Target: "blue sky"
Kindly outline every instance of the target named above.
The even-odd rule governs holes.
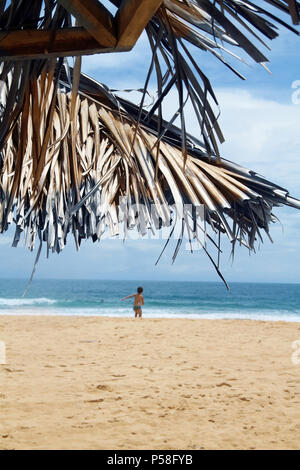
[[[221,147],[221,152],[224,157],[250,168],[288,189],[293,196],[300,198],[300,104],[292,104],[292,83],[300,78],[299,37],[283,30],[282,36],[271,42],[272,51],[266,53],[270,60],[271,75],[260,66],[252,63],[250,67],[230,60],[247,78],[246,82],[241,80],[214,58],[203,52],[194,51],[194,56],[212,83],[221,107],[220,122],[226,141]],[[203,251],[198,251],[192,254],[183,248],[179,254],[173,266],[171,265],[172,247],[164,254],[158,266],[153,265],[164,244],[164,240],[119,240],[109,239],[99,243],[83,242],[80,251],[76,252],[72,238],[61,255],[51,255],[48,260],[43,250],[36,274],[37,278],[142,279],[217,281],[218,277]],[[223,245],[224,251],[221,261],[222,272],[228,281],[300,282],[300,212],[287,208],[278,208],[275,212],[284,227],[284,232],[280,224],[274,224],[271,230],[274,244],[266,239],[256,254],[249,254],[245,248],[238,249],[233,265],[230,260],[230,244],[224,238]],[[126,53],[89,56],[83,59],[83,71],[112,88],[121,89],[142,87],[150,57],[146,37],[142,36],[133,51]],[[36,256],[21,245],[17,248],[11,248],[11,233],[0,235],[1,277],[29,277]],[[189,129],[193,134],[198,132],[191,116],[188,120]],[[171,111],[176,106],[174,93],[167,102]]]

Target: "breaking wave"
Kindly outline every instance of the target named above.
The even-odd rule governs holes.
[[[42,297],[43,298],[0,298],[0,307],[18,307],[36,305],[41,305],[39,306],[46,305],[55,304],[56,300],[51,299]]]

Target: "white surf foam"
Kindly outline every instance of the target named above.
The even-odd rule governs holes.
[[[300,312],[290,312],[278,310],[263,313],[259,311],[221,312],[193,312],[189,313],[182,311],[177,311],[169,309],[161,311],[158,309],[151,309],[143,308],[143,318],[175,318],[198,319],[236,319],[247,320],[270,321],[300,322]],[[43,316],[47,315],[54,316],[97,316],[120,317],[133,317],[134,313],[132,309],[122,308],[71,308],[43,307],[36,302],[35,304],[25,304],[32,305],[32,308],[16,308],[0,309],[0,315],[30,315]],[[51,305],[56,302],[50,299],[47,299]],[[43,299],[24,299],[30,301],[37,300],[39,301]],[[13,300],[21,300],[19,299],[10,299]]]
[[[41,297],[43,298],[31,298],[33,299],[25,298],[0,298],[0,307],[6,307],[4,306],[11,307],[18,307],[34,305],[45,305],[54,304],[56,301],[52,299]]]

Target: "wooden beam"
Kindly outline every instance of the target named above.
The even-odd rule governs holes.
[[[298,5],[297,5],[295,0],[286,0],[284,1],[288,4],[291,17],[294,25],[298,25],[299,23],[300,18],[299,14]]]
[[[117,26],[118,46],[124,46],[128,48],[132,48],[138,39],[147,24],[163,2],[162,0],[123,0],[116,15]]]
[[[115,46],[117,41],[116,33],[115,20],[111,13],[97,0],[58,0],[59,5],[60,4],[78,20],[79,25],[85,28],[89,32],[91,36],[95,38],[102,47],[104,45],[110,47],[113,42]]]
[[[119,52],[131,50],[146,25],[162,2],[162,0],[123,0],[116,17],[119,41],[116,35],[108,32],[110,27],[104,22],[104,27],[98,16],[98,18],[103,27],[99,26],[98,36],[97,40],[85,27],[64,28],[56,30],[22,30],[0,31],[0,60],[18,60],[65,56],[85,55],[106,52]],[[73,5],[83,5],[83,2],[76,0],[57,0],[61,3],[69,3]],[[95,5],[95,0],[84,0],[88,8],[89,14],[93,17],[91,7],[93,2]],[[83,22],[88,21],[91,26],[92,19],[88,20],[89,17],[88,13],[86,18]],[[113,21],[112,28],[115,28]],[[84,9],[81,10],[82,14]]]
[[[48,30],[19,30],[7,32],[0,32],[0,60],[10,60],[27,59],[46,58],[50,56],[65,56],[84,55],[105,52],[110,52],[115,51],[115,42],[113,39],[110,44],[106,40],[104,44],[100,44],[83,28],[67,28],[54,31]],[[119,47],[118,51],[122,51],[127,49]]]

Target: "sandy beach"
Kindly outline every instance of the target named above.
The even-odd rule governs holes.
[[[262,322],[243,320],[128,319],[101,317],[0,316],[0,340],[6,343],[7,355],[6,364],[0,365],[0,449],[300,449],[300,365],[293,364],[291,360],[293,341],[300,339],[300,323]]]

